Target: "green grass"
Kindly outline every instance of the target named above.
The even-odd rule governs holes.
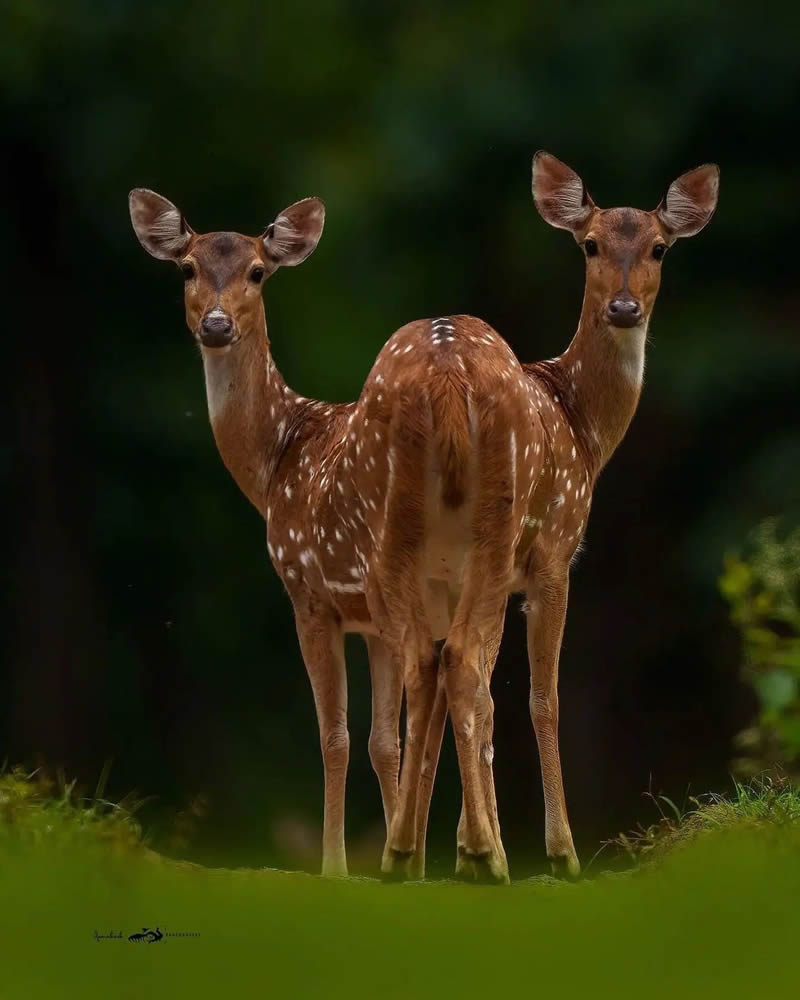
[[[794,997],[798,991],[796,944],[800,930],[800,840],[796,792],[739,787],[735,799],[705,801],[685,820],[699,829],[662,849],[658,862],[626,877],[601,876],[572,885],[537,878],[505,888],[480,888],[451,883],[385,885],[369,880],[333,880],[269,870],[213,870],[166,860],[143,844],[129,806],[103,805],[100,795],[81,803],[63,782],[51,789],[18,773],[0,777],[0,999],[190,997],[387,998],[547,996],[554,989],[560,997]],[[200,937],[167,938],[155,944],[128,943],[127,934],[158,924],[163,930],[199,932]],[[94,941],[93,931],[122,931],[123,939]]]
[[[783,842],[793,842],[800,851],[800,792],[779,772],[761,774],[747,783],[733,781],[733,795],[708,794],[700,797],[689,797],[687,806],[679,808],[673,800],[662,794],[646,793],[657,814],[650,824],[640,824],[632,830],[608,841],[604,846],[616,848],[625,854],[635,867],[656,863],[672,853],[693,844],[699,839],[737,832],[753,833],[767,839],[777,837]]]

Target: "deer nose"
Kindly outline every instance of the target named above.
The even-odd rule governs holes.
[[[204,346],[215,348],[227,346],[231,342],[233,334],[233,325],[231,319],[220,310],[215,309],[204,317],[201,323],[200,340]]]
[[[642,312],[640,304],[634,298],[617,296],[608,304],[607,311],[608,320],[612,325],[622,328],[630,328],[639,325],[642,320]]]

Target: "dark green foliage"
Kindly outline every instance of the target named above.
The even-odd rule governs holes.
[[[110,755],[115,762],[109,795],[140,786],[159,796],[145,820],[160,830],[200,795],[209,811],[192,842],[197,857],[212,862],[317,866],[322,786],[314,710],[287,601],[266,559],[263,525],[222,468],[208,428],[200,364],[183,324],[180,273],[144,254],[128,224],[126,196],[133,185],[148,185],[177,202],[195,228],[257,232],[286,204],[312,193],[327,201],[326,231],[312,259],[269,280],[265,294],[274,354],[290,385],[306,395],[354,399],[384,339],[405,321],[455,312],[473,312],[496,326],[525,361],[563,350],[576,326],[582,292],[582,258],[569,237],[542,224],[530,200],[530,160],[537,147],[549,148],[580,171],[597,203],[655,207],[671,179],[687,168],[715,159],[722,167],[720,207],[707,231],[669,251],[654,317],[643,404],[596,492],[585,552],[574,574],[561,671],[562,753],[570,814],[582,854],[634,820],[649,773],[663,789],[725,787],[732,737],[751,716],[735,667],[737,639],[715,585],[721,553],[739,543],[751,525],[777,513],[800,522],[796,244],[800,166],[792,140],[800,90],[797,4],[664,3],[534,4],[527,0],[380,3],[361,0],[299,0],[290,4],[175,0],[4,0],[0,36],[0,109],[3,115],[4,428],[0,474],[8,510],[0,671],[0,759],[60,762],[87,784]],[[494,682],[498,801],[513,873],[545,869],[542,804],[531,724],[522,617],[513,605]],[[347,833],[362,871],[373,871],[380,852],[381,809],[367,754],[369,691],[363,654],[350,643],[351,762]],[[439,875],[451,872],[459,807],[458,776],[448,744],[433,806],[432,864]]]
[[[77,844],[82,850],[95,842],[115,850],[136,851],[144,846],[141,828],[135,816],[146,800],[130,795],[118,803],[109,802],[103,796],[109,770],[104,768],[93,795],[86,796],[74,780],[68,783],[62,771],[53,779],[40,771],[28,773],[19,766],[0,772],[0,851],[21,850],[40,847],[55,854],[70,850]]]
[[[781,766],[800,779],[800,527],[779,536],[777,521],[767,520],[752,532],[744,553],[728,555],[720,587],[731,606],[731,617],[741,634],[744,660],[743,677],[753,688],[758,698],[759,712],[756,723],[739,734],[737,741],[741,755],[734,764],[739,772],[748,776],[771,764]]]

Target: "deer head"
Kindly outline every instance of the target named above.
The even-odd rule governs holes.
[[[538,151],[533,159],[533,197],[539,213],[550,225],[569,230],[583,248],[586,259],[586,307],[613,331],[646,327],[659,289],[662,259],[676,239],[697,234],[710,220],[718,203],[719,169],[714,163],[701,166],[682,175],[672,183],[658,207],[650,212],[631,208],[601,209],[595,205],[579,176],[568,166],[547,152]]]
[[[261,291],[264,281],[281,266],[296,266],[312,253],[320,238],[324,223],[324,205],[318,198],[308,198],[293,204],[283,211],[260,236],[251,237],[229,232],[195,234],[175,204],[150,190],[139,188],[130,192],[129,205],[133,228],[142,246],[154,257],[175,262],[183,273],[187,326],[202,347],[213,350],[226,350],[252,332],[264,328],[264,309]]]

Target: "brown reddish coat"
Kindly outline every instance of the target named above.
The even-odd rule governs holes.
[[[173,205],[148,191],[132,192],[133,226],[149,253],[179,262],[187,275],[187,320],[202,348],[212,427],[223,461],[267,522],[269,554],[293,602],[298,632],[318,711],[326,784],[323,872],[344,872],[344,782],[348,757],[343,633],[354,630],[367,636],[373,684],[371,756],[381,784],[387,828],[383,868],[422,875],[427,814],[446,710],[453,719],[464,794],[457,867],[461,874],[507,880],[492,779],[492,704],[488,685],[498,649],[507,594],[518,589],[528,594],[533,719],[542,759],[548,855],[573,875],[578,869],[564,802],[557,743],[557,664],[566,606],[568,566],[584,534],[595,479],[630,423],[640,394],[647,324],[659,283],[652,248],[703,228],[716,202],[716,172],[704,167],[675,181],[656,213],[596,209],[576,174],[548,154],[536,154],[533,193],[546,221],[571,230],[587,250],[587,289],[577,335],[562,357],[523,368],[497,332],[468,315],[418,321],[396,332],[381,351],[357,403],[327,404],[303,399],[286,386],[271,358],[259,285],[279,264],[297,264],[314,249],[322,228],[322,204],[312,198],[286,209],[260,239],[231,234],[194,235]],[[408,698],[406,754],[398,793],[398,724],[402,681]],[[432,642],[446,637],[438,686]]]

